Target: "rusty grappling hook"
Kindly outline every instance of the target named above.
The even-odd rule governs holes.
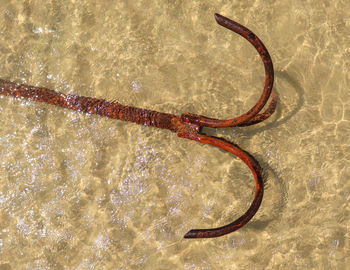
[[[143,125],[166,129],[176,132],[178,136],[184,138],[215,146],[230,152],[240,158],[250,169],[254,177],[256,185],[254,200],[248,210],[240,217],[231,223],[221,227],[208,229],[193,229],[185,234],[184,238],[209,238],[222,236],[232,232],[242,227],[255,215],[262,201],[264,185],[263,184],[262,169],[256,160],[249,154],[237,146],[222,139],[215,137],[206,135],[201,132],[201,127],[212,127],[216,128],[223,127],[246,126],[262,122],[270,116],[275,110],[277,102],[277,98],[276,93],[272,90],[274,77],[273,65],[269,54],[265,46],[255,34],[245,27],[219,14],[215,14],[215,18],[218,24],[230,30],[239,34],[249,41],[257,50],[264,64],[265,72],[265,83],[263,91],[258,101],[249,111],[238,117],[226,120],[216,119],[194,114],[186,113],[180,115],[176,115],[123,105],[117,102],[113,102],[102,99],[65,94],[45,88],[25,85],[11,82],[0,79],[0,94],[12,96],[50,104],[74,110],[92,114],[96,114],[110,118],[133,122]],[[269,99],[271,95],[271,100],[265,111],[260,113]]]

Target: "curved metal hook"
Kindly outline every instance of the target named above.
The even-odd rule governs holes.
[[[203,143],[213,145],[230,152],[240,158],[249,168],[253,174],[255,180],[256,186],[255,194],[254,199],[251,205],[247,211],[243,215],[233,222],[227,225],[221,227],[209,229],[193,229],[185,234],[184,238],[212,238],[221,236],[232,232],[239,229],[247,223],[255,214],[259,208],[263,197],[263,189],[264,191],[263,179],[260,166],[256,160],[248,153],[241,149],[237,146],[222,139],[214,137],[201,134],[199,134],[195,137],[190,138],[197,141]]]
[[[258,52],[263,62],[265,70],[265,83],[263,91],[257,103],[247,112],[240,116],[231,119],[225,120],[211,118],[199,115],[189,114],[183,114],[182,117],[186,122],[199,125],[199,126],[216,127],[228,127],[249,125],[252,120],[252,123],[256,123],[258,121],[252,119],[256,116],[263,121],[273,113],[267,116],[265,113],[262,113],[266,115],[261,118],[261,115],[258,115],[265,105],[269,98],[272,91],[273,84],[274,80],[274,73],[272,61],[270,56],[266,48],[260,39],[251,31],[242,25],[227,18],[219,14],[215,14],[215,18],[218,24],[240,35],[250,42],[255,48]],[[273,107],[277,100],[275,94],[271,102]]]
[[[265,69],[265,84],[263,92],[257,103],[247,112],[241,116],[226,120],[215,119],[197,115],[189,114],[182,114],[181,120],[191,126],[193,126],[193,130],[200,130],[202,126],[215,127],[246,126],[261,122],[271,116],[275,110],[277,102],[277,94],[272,90],[274,77],[274,73],[272,61],[266,48],[259,38],[247,28],[219,14],[215,14],[216,21],[221,25],[239,34],[248,40],[257,50],[263,61]],[[186,233],[184,238],[209,238],[218,237],[233,232],[248,223],[258,210],[262,202],[264,186],[261,167],[257,161],[248,153],[241,149],[237,146],[222,139],[202,134],[199,132],[189,133],[179,132],[178,136],[216,146],[222,149],[230,152],[240,158],[250,169],[254,177],[256,185],[255,195],[254,199],[249,208],[243,215],[231,223],[222,227],[207,229],[193,229]],[[263,109],[271,94],[272,100],[264,112],[259,112]]]

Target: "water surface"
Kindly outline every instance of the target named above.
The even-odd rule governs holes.
[[[257,53],[247,41],[216,24],[212,14],[218,12],[247,26],[261,38],[269,50],[274,62],[276,77],[275,86],[280,100],[277,113],[264,123],[252,127],[211,130],[212,134],[236,143],[256,157],[266,171],[266,190],[261,209],[247,226],[225,237],[202,240],[188,240],[181,238],[191,228],[206,228],[225,224],[236,218],[247,209],[254,195],[254,182],[247,167],[238,159],[215,148],[179,138],[170,132],[66,110],[47,105],[6,97],[0,97],[0,269],[336,269],[343,270],[349,265],[350,243],[350,171],[349,167],[350,97],[349,1],[216,1],[100,1],[0,1],[0,78],[55,89],[62,92],[115,100],[121,103],[177,114],[189,112],[215,117],[228,118],[242,114],[255,103],[263,87],[264,75],[263,66]]]

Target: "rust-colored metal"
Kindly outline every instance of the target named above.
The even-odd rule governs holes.
[[[206,135],[201,132],[201,127],[221,127],[246,126],[261,122],[268,118],[275,111],[277,100],[276,93],[272,90],[274,77],[273,65],[269,54],[266,48],[257,36],[245,27],[219,14],[215,14],[216,21],[221,25],[239,34],[249,41],[257,50],[262,59],[265,69],[265,84],[263,92],[257,103],[247,112],[241,116],[226,120],[221,120],[193,114],[187,113],[180,115],[176,115],[123,105],[116,102],[112,102],[102,99],[65,94],[45,88],[37,87],[14,83],[0,79],[0,94],[46,103],[77,111],[138,123],[143,125],[166,129],[176,132],[178,136],[184,138],[215,146],[230,152],[240,158],[250,169],[255,179],[256,187],[254,200],[249,208],[243,215],[233,222],[227,225],[221,227],[209,229],[195,229],[191,230],[185,234],[184,238],[207,238],[218,237],[233,232],[246,224],[256,213],[261,203],[263,196],[263,184],[262,169],[256,160],[248,153],[241,149],[236,145],[230,143],[223,139]],[[263,113],[259,113],[264,107],[270,97],[271,94],[271,102]]]

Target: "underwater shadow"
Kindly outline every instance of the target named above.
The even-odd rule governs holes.
[[[288,194],[286,185],[282,178],[278,176],[278,174],[268,163],[264,161],[264,157],[254,153],[262,168],[263,168],[264,188],[265,189],[264,196],[266,196],[266,191],[270,189],[270,188],[275,188],[279,187],[280,193],[279,200],[273,202],[273,208],[266,210],[268,214],[268,218],[264,219],[261,217],[256,218],[245,226],[254,230],[264,230],[271,223],[279,220],[286,206]],[[275,180],[276,184],[271,187],[269,184],[271,180]]]
[[[295,91],[297,95],[297,102],[293,109],[285,116],[281,118],[282,113],[282,109],[280,105],[282,100],[278,94],[280,92],[278,88],[274,87],[277,93],[277,97],[278,101],[273,121],[269,122],[263,126],[259,127],[253,126],[245,132],[239,128],[235,128],[235,131],[237,131],[245,137],[250,137],[258,133],[275,128],[284,124],[287,122],[295,115],[300,111],[303,106],[305,101],[304,96],[304,90],[298,81],[294,78],[286,71],[278,71],[274,73],[276,78],[277,77],[288,83]]]

